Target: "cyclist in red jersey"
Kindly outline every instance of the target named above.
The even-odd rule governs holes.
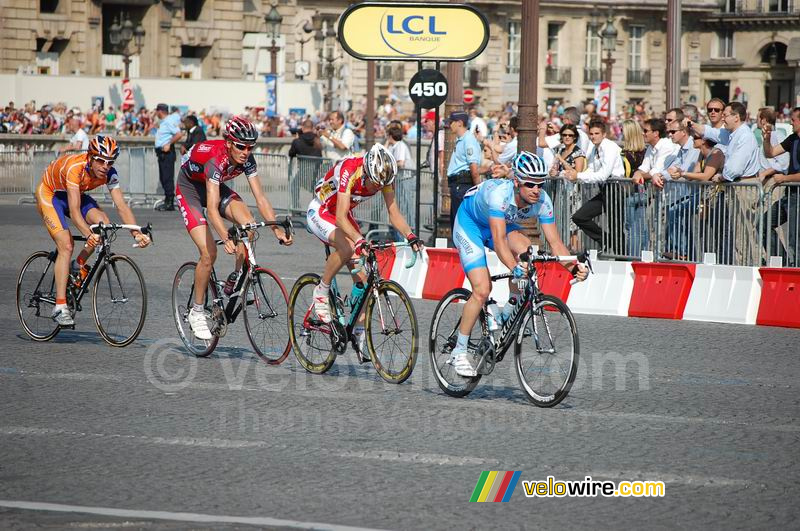
[[[249,209],[239,196],[224,183],[244,173],[256,202],[258,211],[266,221],[275,221],[275,213],[260,184],[255,159],[252,154],[258,135],[253,125],[243,117],[235,116],[227,122],[223,140],[204,141],[194,145],[183,158],[176,189],[176,197],[187,229],[200,254],[195,273],[194,287],[195,297],[194,305],[188,316],[189,323],[194,334],[199,339],[208,340],[212,337],[206,321],[203,305],[207,287],[216,257],[216,245],[211,231],[208,226],[209,221],[224,243],[226,254],[236,254],[236,268],[229,278],[229,283],[233,284],[241,269],[245,258],[244,244],[235,245],[228,235],[223,218],[237,224],[246,224],[256,221]],[[273,227],[274,235],[281,242],[289,246],[293,241],[278,227]],[[202,215],[205,207],[208,219]]]
[[[313,290],[314,310],[319,319],[326,323],[331,321],[329,298],[330,283],[342,266],[367,253],[367,244],[351,211],[360,203],[381,192],[386,205],[391,225],[407,237],[409,243],[415,251],[421,250],[423,246],[406,221],[396,202],[393,184],[397,170],[396,159],[381,145],[376,143],[364,157],[350,157],[337,162],[316,185],[314,198],[309,205],[307,213],[308,230],[334,249],[327,260],[320,284]],[[355,331],[358,345],[363,345],[363,314]],[[366,278],[362,272],[353,280],[365,282]],[[359,355],[363,357],[364,348],[360,348]]]

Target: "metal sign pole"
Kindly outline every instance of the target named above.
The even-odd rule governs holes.
[[[417,128],[416,181],[416,193],[415,216],[415,220],[414,225],[415,229],[415,233],[418,237],[420,233],[420,219],[421,181],[421,152],[422,130],[421,126],[422,112],[422,105],[418,103],[416,104]],[[418,63],[418,72],[420,72],[423,68],[421,60]]]
[[[433,135],[432,143],[433,149],[432,165],[433,179],[433,235],[431,239],[434,243],[438,235],[439,202],[438,200],[440,191],[439,189],[438,154],[439,148],[438,137],[440,117],[439,112],[439,106],[435,106],[435,111]],[[441,65],[440,61],[436,61],[435,69],[440,71]]]

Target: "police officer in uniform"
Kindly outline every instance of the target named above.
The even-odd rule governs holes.
[[[465,194],[471,187],[480,183],[481,179],[478,169],[481,162],[482,154],[481,147],[477,139],[468,127],[469,117],[465,112],[457,111],[450,114],[445,123],[457,137],[456,144],[447,169],[448,183],[450,190],[450,220],[451,232],[455,222],[455,218]]]

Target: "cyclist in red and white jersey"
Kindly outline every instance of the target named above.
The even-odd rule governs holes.
[[[225,253],[236,254],[236,266],[227,283],[233,286],[245,259],[245,250],[242,244],[237,247],[229,237],[223,218],[237,224],[246,224],[256,221],[249,209],[237,193],[232,190],[225,183],[244,173],[256,202],[258,211],[266,221],[275,221],[275,213],[260,184],[255,159],[252,154],[258,135],[253,125],[243,117],[235,116],[227,122],[223,140],[204,141],[194,145],[183,158],[176,188],[176,197],[187,229],[200,254],[195,273],[194,289],[195,297],[194,305],[188,316],[189,323],[194,334],[199,339],[208,340],[212,337],[206,321],[203,303],[212,268],[216,258],[216,245],[211,231],[208,226],[209,221],[223,242]],[[288,245],[293,241],[278,227],[273,227],[274,235],[281,242]],[[207,219],[203,215],[203,207],[207,212]]]
[[[421,241],[412,231],[396,203],[393,184],[397,171],[397,165],[393,156],[380,144],[375,144],[365,156],[346,158],[336,163],[316,185],[314,198],[309,205],[307,213],[308,230],[334,249],[327,261],[321,281],[314,291],[314,309],[318,318],[328,324],[331,320],[329,297],[330,282],[344,264],[368,252],[367,244],[351,211],[360,203],[381,192],[387,208],[389,220],[392,226],[406,236],[409,243],[415,251],[421,250],[423,246]],[[363,327],[359,325],[354,329],[360,345],[359,333],[363,337]],[[360,272],[361,282],[367,278]]]

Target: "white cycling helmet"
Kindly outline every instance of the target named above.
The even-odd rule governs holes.
[[[543,182],[547,176],[547,168],[542,158],[535,154],[527,151],[522,151],[513,159],[512,166],[514,175],[517,180]]]
[[[397,173],[397,164],[394,157],[383,145],[376,143],[372,147],[363,158],[363,167],[366,177],[372,182],[380,186],[386,186],[392,184]]]

